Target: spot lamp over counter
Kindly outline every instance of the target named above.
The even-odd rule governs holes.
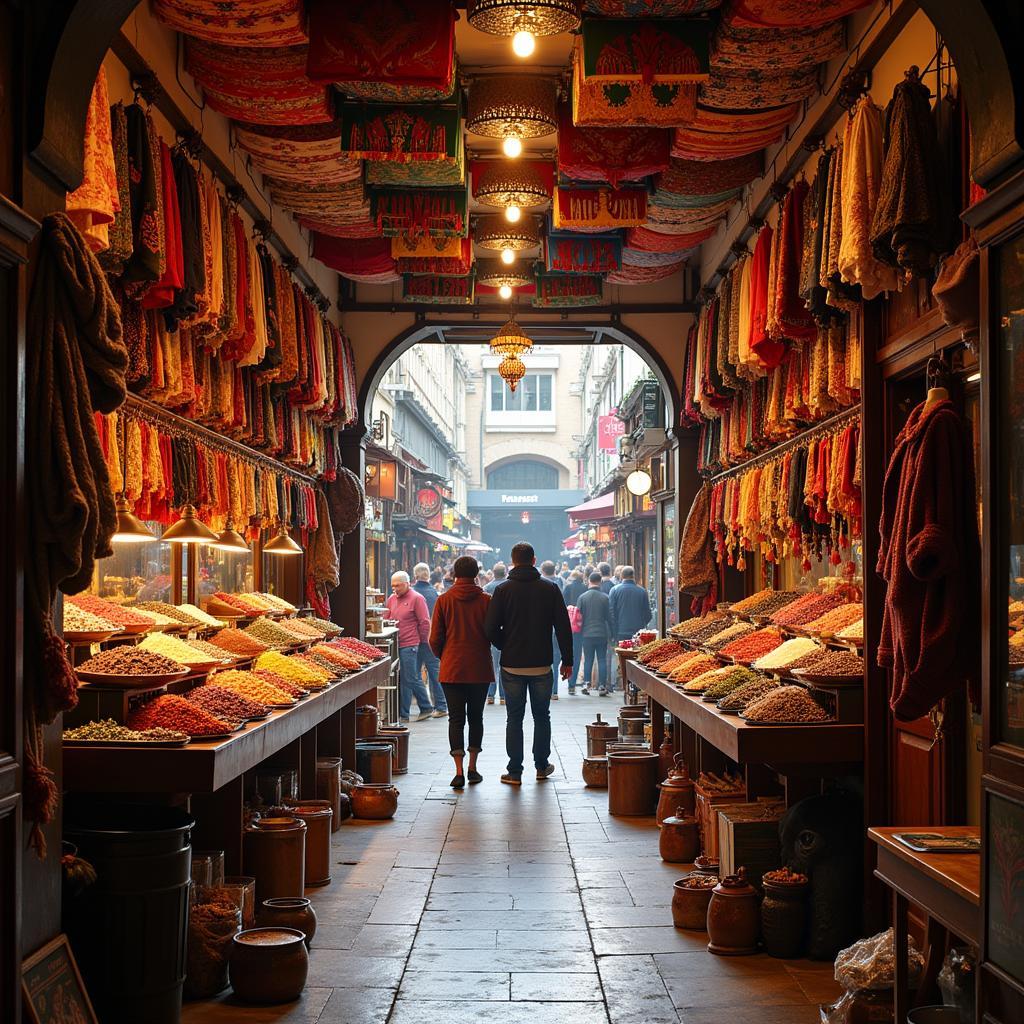
[[[229,518],[226,523],[225,527],[210,546],[217,550],[250,554],[251,550],[248,543],[234,528],[233,520]]]
[[[182,506],[180,519],[165,530],[160,540],[166,543],[195,544],[213,544],[219,537],[208,527],[196,518],[194,506],[189,502]]]
[[[557,130],[557,80],[537,75],[505,74],[479,77],[470,82],[465,129],[472,133],[502,140],[502,150],[507,157],[515,159],[523,152],[523,140],[535,139],[554,134]]]
[[[287,524],[278,518],[275,536],[262,547],[264,554],[279,555],[299,555],[303,554],[303,548],[290,536]]]

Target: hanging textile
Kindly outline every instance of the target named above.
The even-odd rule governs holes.
[[[564,230],[569,229],[576,230],[596,228],[608,229],[639,226],[645,223],[647,215],[647,191],[642,188],[580,188],[558,187],[555,191],[552,211],[554,228]]]
[[[649,225],[630,228],[626,235],[625,244],[630,250],[646,252],[677,252],[690,250],[715,233],[716,225],[708,226],[692,232],[668,234],[655,230]]]
[[[665,129],[649,128],[579,128],[574,125],[568,108],[564,107],[560,111],[558,137],[558,172],[568,178],[584,181],[601,181],[617,188],[622,181],[634,181],[668,168],[671,132]]]
[[[123,104],[119,102],[110,107],[111,138],[117,185],[118,208],[113,221],[108,228],[108,247],[99,254],[100,263],[108,274],[119,277],[132,254],[132,216],[130,196],[131,188],[128,153],[127,118]]]
[[[77,683],[51,615],[58,588],[70,595],[85,589],[92,580],[95,559],[112,555],[111,538],[117,525],[114,499],[93,412],[110,413],[124,400],[128,353],[122,337],[119,311],[99,263],[67,214],[57,213],[43,218],[36,269],[28,310],[27,331],[32,340],[26,356],[26,450],[33,455],[32,471],[26,475],[27,547],[25,562],[25,754],[24,815],[33,825],[30,841],[42,855],[46,848],[38,826],[52,821],[58,794],[50,772],[43,763],[41,727],[77,704]]]
[[[121,207],[113,145],[110,107],[105,69],[101,66],[93,87],[86,113],[83,161],[83,176],[81,185],[67,196],[66,205],[67,214],[85,238],[93,252],[105,250],[109,245],[108,229]]]
[[[632,20],[589,18],[583,21],[580,40],[580,70],[583,83],[600,82],[616,85],[637,82],[647,85],[665,85],[702,82],[708,77],[711,25],[709,19],[697,18],[653,20],[645,18]]]
[[[160,174],[158,162],[154,160],[154,133],[150,116],[136,102],[125,110],[128,146],[129,188],[132,224],[132,254],[122,274],[122,280],[134,292],[139,292],[150,282],[158,279],[162,272],[162,221],[159,210],[160,200]]]
[[[584,0],[583,6],[585,13],[611,18],[672,18],[701,13],[712,10],[721,4],[723,0]]]
[[[313,257],[343,276],[357,279],[370,277],[398,280],[395,262],[391,255],[389,239],[380,238],[358,239],[338,239],[321,234],[313,234]]]
[[[289,125],[325,123],[333,120],[331,98],[328,89],[309,80],[305,73],[306,51],[305,46],[254,47],[222,46],[186,36],[185,70],[194,77],[210,107],[225,116],[246,123]]]
[[[711,533],[709,528],[711,505],[711,486],[705,482],[701,487],[694,499],[682,530],[680,542],[677,574],[679,592],[693,595],[692,614],[706,614],[715,603],[717,591],[718,573],[716,568]]]
[[[162,229],[160,238],[163,268],[161,278],[149,287],[142,299],[143,308],[150,309],[165,308],[172,303],[175,291],[184,285],[184,261],[180,212],[171,155],[170,151],[162,139],[157,139],[157,159],[160,168]]]
[[[374,100],[396,99],[427,100],[449,95],[453,87],[455,78],[455,14],[451,0],[376,0],[372,4],[347,4],[342,18],[334,0],[313,0],[308,4],[310,42],[307,71],[313,81],[338,84],[343,90]],[[390,90],[408,90],[403,94],[388,94]]]
[[[824,26],[871,4],[874,0],[728,0],[722,17],[737,27],[768,27],[807,29]]]
[[[264,125],[235,123],[234,127],[236,142],[252,159],[253,164],[261,173],[278,179],[320,184],[340,184],[358,180],[363,172],[360,161],[346,158],[340,154],[341,121],[334,120],[323,124],[309,125]]]
[[[433,189],[427,190],[373,189],[370,194],[371,202],[371,217],[385,237],[404,236],[411,243],[423,235],[462,237],[468,233],[468,191],[464,188],[452,190]]]
[[[589,274],[599,274],[620,269],[622,260],[622,239],[618,234],[600,235],[577,235],[566,233],[549,232],[544,242],[545,268],[550,272]]]
[[[797,113],[797,104],[790,104],[767,110],[754,111],[750,110],[733,111],[721,110],[699,104],[692,124],[677,129],[673,141],[671,156],[686,159],[709,160],[749,155],[777,142]]]
[[[299,225],[309,231],[337,238],[364,239],[380,235],[376,226],[368,217],[364,220],[349,222],[346,217],[330,220],[319,217],[297,215],[296,219]]]
[[[429,274],[441,276],[461,276],[469,273],[473,265],[473,244],[470,238],[452,238],[423,235],[418,240],[418,244],[410,249],[421,254],[417,255],[401,256],[399,252],[410,251],[405,238],[391,238],[391,252],[396,261],[398,273]],[[435,243],[440,251],[432,253]],[[448,255],[454,250],[455,255]]]
[[[175,31],[211,42],[230,46],[269,47],[298,45],[306,42],[304,0],[180,0],[153,0],[153,12],[160,21]]]
[[[457,129],[454,160],[414,160],[403,162],[392,160],[366,160],[366,184],[373,185],[411,187],[415,186],[438,187],[464,185],[466,181],[466,165],[462,123],[460,120]]]
[[[663,253],[658,252],[654,253],[641,250],[633,250],[624,245],[622,256],[623,268],[632,266],[639,267],[662,267],[677,264],[689,256],[690,251],[682,249]]]
[[[340,586],[339,559],[334,531],[330,519],[327,499],[322,489],[318,487],[315,493],[316,526],[308,542],[305,567],[307,580],[306,593],[321,617],[330,619],[330,606],[327,596],[329,591]]]
[[[549,273],[537,268],[535,272],[535,294],[531,301],[534,307],[543,308],[559,308],[598,305],[603,301],[603,282],[600,275],[570,274]]]
[[[730,109],[766,108],[789,105],[811,97],[819,90],[818,66],[814,65],[806,68],[776,70],[770,66],[765,68],[713,68],[709,81],[700,86],[699,101],[711,107]]]
[[[410,302],[443,303],[451,303],[469,305],[474,301],[474,285],[475,275],[471,273],[460,277],[446,277],[423,275],[403,275],[402,299]]]
[[[681,271],[685,265],[685,259],[677,262],[659,267],[647,267],[624,265],[619,270],[610,272],[605,279],[608,284],[629,285],[651,283],[666,279]]]
[[[461,106],[456,95],[455,102],[415,105],[346,105],[342,110],[341,152],[353,159],[402,162],[419,161],[444,161],[454,167],[461,158]]]
[[[768,300],[774,310],[768,332],[776,339],[788,338],[795,341],[808,340],[815,337],[817,330],[812,316],[800,295],[800,272],[804,249],[803,205],[809,190],[807,182],[801,178],[797,180],[787,194],[782,207],[778,232],[779,240],[779,256],[774,293],[769,295]]]
[[[678,208],[690,208],[714,205],[736,197],[743,187],[762,173],[763,161],[760,153],[725,160],[709,161],[671,159],[668,168],[655,178],[655,201],[665,205],[672,205]]]
[[[299,216],[310,216],[337,224],[348,224],[363,223],[371,219],[370,205],[366,199],[361,181],[356,180],[338,184],[288,180],[267,177],[264,182],[269,189],[272,203]]]
[[[797,69],[810,67],[828,61],[845,52],[846,48],[845,22],[841,17],[823,26],[773,28],[736,25],[728,10],[719,23],[712,46],[712,63],[716,69]]]

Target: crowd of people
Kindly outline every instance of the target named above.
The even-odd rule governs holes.
[[[523,724],[528,700],[534,723],[533,757],[539,781],[550,776],[550,702],[558,699],[559,681],[566,681],[569,695],[597,693],[603,698],[613,693],[619,680],[613,647],[649,625],[653,616],[649,593],[636,582],[633,566],[612,566],[607,562],[571,569],[564,562],[560,573],[553,561],[543,561],[538,570],[533,546],[521,542],[511,549],[511,568],[500,562],[487,571],[472,556],[459,557],[446,571],[423,563],[391,575],[392,592],[387,601],[389,617],[398,621],[400,670],[399,711],[402,723],[411,720],[413,698],[418,708],[417,721],[448,716],[450,747],[457,771],[451,783],[455,789],[482,781],[476,761],[482,744],[484,707],[497,701],[507,708],[506,744],[509,766],[501,782],[521,785],[524,755]]]

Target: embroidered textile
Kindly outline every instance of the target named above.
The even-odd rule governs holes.
[[[132,247],[131,256],[122,274],[122,280],[130,291],[136,294],[162,274],[162,216],[160,212],[160,175],[158,162],[154,161],[154,142],[155,134],[150,117],[137,102],[125,110],[128,148],[129,190],[132,225]]]
[[[531,301],[533,306],[539,308],[558,308],[599,305],[603,298],[603,278],[599,275],[570,274],[548,273],[537,267],[535,275],[535,293]]]
[[[337,223],[354,223],[363,222],[370,217],[370,208],[365,198],[362,183],[357,180],[340,184],[329,184],[284,180],[269,177],[264,180],[270,192],[272,202],[296,214],[329,219]]]
[[[349,223],[345,221],[338,222],[321,218],[308,217],[299,215],[297,219],[300,226],[308,230],[339,238],[367,238],[380,235],[375,224],[368,218],[364,221]]]
[[[693,232],[669,234],[654,230],[648,225],[629,229],[626,236],[625,243],[630,250],[654,253],[677,252],[692,249],[716,232],[716,226],[712,225]]]
[[[573,125],[568,107],[563,107],[560,112],[558,138],[558,172],[579,181],[603,181],[617,188],[622,181],[633,181],[668,169],[671,132],[665,129],[651,128],[583,128]]]
[[[118,209],[108,230],[108,248],[98,255],[101,265],[108,274],[120,275],[132,253],[132,215],[130,199],[130,178],[128,156],[127,120],[124,106],[119,101],[110,108],[111,135],[117,183]]]
[[[802,69],[748,68],[740,69],[736,68],[722,69],[716,65],[713,69],[709,81],[701,85],[699,96],[701,102],[712,107],[730,109],[777,107],[792,104],[810,97],[819,90],[818,69],[817,65]]]
[[[304,0],[153,0],[153,12],[159,20],[169,27],[184,34],[216,43],[232,46],[272,47],[296,45],[306,43]]]
[[[413,242],[423,234],[464,237],[468,232],[468,192],[465,188],[454,190],[431,189],[425,190],[371,189],[371,217],[385,237],[402,236]]]
[[[815,28],[829,24],[871,4],[874,0],[728,0],[723,17],[732,24],[741,27],[776,27]]]
[[[657,253],[640,250],[633,250],[624,246],[623,251],[623,266],[660,267],[676,264],[688,257],[691,251],[682,249],[665,253]]]
[[[409,302],[472,304],[474,298],[474,287],[475,275],[471,273],[460,277],[446,277],[423,275],[403,275],[402,299]]]
[[[465,149],[462,137],[462,125],[460,121],[457,131],[454,160],[413,160],[405,163],[392,160],[366,160],[366,184],[371,185],[409,187],[415,186],[440,187],[466,185],[466,170]]]
[[[734,194],[761,174],[763,167],[761,153],[714,162],[671,159],[669,169],[657,176],[655,183],[659,201],[663,203],[668,202],[662,193],[675,193],[681,197],[680,206],[684,208],[688,206],[709,205]]]
[[[545,269],[550,272],[598,274],[620,269],[622,260],[622,239],[618,234],[600,235],[579,235],[550,232],[544,241]]]
[[[322,184],[339,184],[356,180],[361,176],[362,166],[359,161],[346,158],[340,152],[341,121],[335,120],[324,124],[310,125],[277,125],[235,124],[235,137],[238,144],[252,158],[253,164],[261,173],[275,178]]]
[[[646,85],[704,81],[708,75],[711,22],[702,18],[654,20],[648,18],[631,20],[588,18],[582,24],[580,70],[583,82],[600,81],[615,83],[638,81]]]
[[[685,259],[675,263],[661,267],[653,267],[623,266],[620,270],[609,273],[606,278],[607,283],[612,284],[626,285],[651,283],[665,279],[672,276],[682,270],[685,265]]]
[[[736,26],[726,15],[719,24],[714,38],[712,60],[716,69],[796,69],[809,67],[829,60],[846,51],[845,20],[839,19],[825,26],[774,28],[759,28]]]
[[[399,255],[403,251],[410,251],[406,238],[396,237],[391,239],[391,251],[396,260],[398,272],[412,274],[431,274],[441,276],[461,276],[469,273],[473,266],[473,255],[472,240],[468,238],[452,238],[423,235],[417,240],[419,244],[411,250],[421,254],[408,256]],[[430,253],[435,244],[439,245],[440,252]],[[455,255],[450,255],[453,248]]]
[[[440,104],[410,105],[346,105],[343,109],[341,151],[350,157],[376,161],[444,161],[454,167],[463,158],[460,150],[462,143],[460,103],[456,102]]]
[[[586,13],[611,18],[669,18],[702,13],[718,7],[723,0],[584,0],[583,6]]]
[[[556,229],[622,228],[639,226],[645,223],[647,215],[647,191],[642,188],[570,188],[560,187],[555,190],[553,206],[553,224]]]

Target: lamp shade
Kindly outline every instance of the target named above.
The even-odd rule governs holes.
[[[499,374],[507,383],[511,392],[515,392],[519,383],[525,375],[526,367],[518,355],[509,354],[504,357],[498,367]]]
[[[514,288],[527,286],[534,283],[534,277],[532,269],[505,265],[500,260],[490,259],[477,259],[476,264],[476,277],[478,285],[499,288],[504,285]]]
[[[474,234],[476,243],[485,249],[521,251],[539,246],[540,242],[540,230],[537,218],[531,216],[523,217],[516,224],[509,223],[502,215],[489,214],[476,217]]]
[[[513,316],[498,332],[491,340],[489,344],[490,352],[496,355],[518,357],[532,348],[533,343],[531,339],[525,335]]]
[[[303,554],[303,549],[290,535],[285,523],[279,521],[275,536],[262,547],[263,553],[274,555],[299,555]]]
[[[479,203],[489,206],[506,208],[512,206],[523,208],[543,206],[551,200],[553,176],[550,163],[545,165],[534,161],[494,160],[478,162],[479,172],[473,177],[473,196]]]
[[[467,0],[467,19],[474,28],[497,36],[511,36],[518,32],[528,32],[536,36],[546,36],[572,31],[579,27],[581,20],[580,3],[575,0],[533,0],[527,4],[520,0]]]
[[[494,138],[532,139],[554,134],[558,126],[556,109],[557,83],[555,79],[541,76],[520,75],[496,75],[476,78],[470,83],[466,123],[466,129],[476,134]]]
[[[642,496],[650,492],[652,484],[652,475],[646,470],[638,468],[628,474],[625,482],[627,490],[632,494],[638,496]]]
[[[225,527],[210,546],[218,550],[233,552],[240,552],[250,553],[251,549],[246,541],[233,527],[233,522],[229,519]]]
[[[113,543],[139,543],[154,542],[156,538],[140,519],[135,515],[125,496],[121,493],[116,500],[117,527],[111,538]]]
[[[190,504],[185,504],[182,508],[179,520],[166,529],[161,538],[162,542],[187,544],[191,543],[210,544],[217,540],[217,535],[207,526],[195,517],[195,507]]]

